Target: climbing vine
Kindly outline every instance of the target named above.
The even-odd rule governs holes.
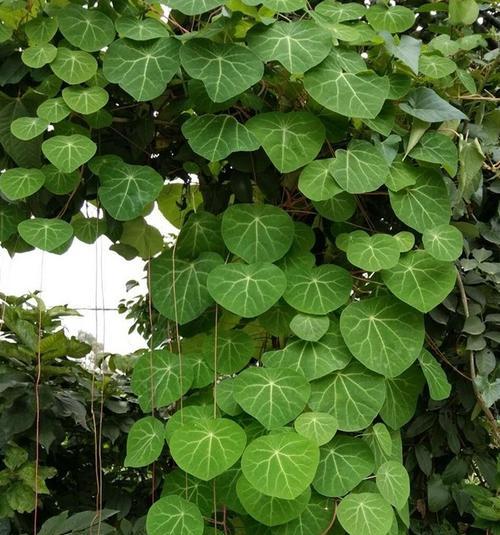
[[[498,243],[498,210],[492,194],[498,191],[498,118],[494,10],[473,0],[344,3],[331,0],[168,0],[165,5],[138,1],[55,2],[0,2],[0,168],[0,243],[12,254],[36,248],[62,255],[76,238],[90,244],[103,234],[113,242],[112,249],[127,259],[139,256],[147,263],[150,302],[144,301],[142,328],[151,344],[135,363],[131,386],[144,415],[130,428],[124,465],[133,468],[152,466],[153,484],[162,487],[146,517],[147,535],[185,535],[253,533],[281,535],[339,533],[379,535],[407,533],[410,527],[410,483],[400,429],[412,419],[424,387],[436,404],[450,396],[447,361],[434,325],[448,322],[440,312],[457,294],[471,335],[479,328],[488,304],[469,288],[475,284],[465,273],[477,267],[481,281],[497,292],[499,265],[478,260],[474,240]],[[498,425],[490,408],[498,397],[498,383],[489,353],[499,344],[498,331],[489,330],[481,340],[468,340],[461,358],[466,360],[483,430],[498,442]],[[167,244],[145,218],[155,205],[179,232],[174,244]],[[154,463],[169,459],[158,481]],[[475,353],[479,351],[480,375],[476,377]],[[88,217],[87,206],[94,205],[98,216]],[[482,516],[486,528],[496,519]]]

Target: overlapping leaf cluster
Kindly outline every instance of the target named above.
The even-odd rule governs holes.
[[[167,16],[156,4],[100,2],[96,7],[75,3],[0,10],[2,40],[6,51],[0,82],[6,89],[0,114],[0,138],[6,170],[0,177],[0,240],[12,253],[32,247],[63,253],[74,237],[90,243],[104,232],[122,256],[147,258],[152,304],[160,316],[149,351],[135,365],[132,387],[145,414],[130,431],[126,465],[140,468],[159,459],[166,446],[176,468],[166,474],[161,497],[152,507],[147,517],[147,535],[168,533],[199,535],[210,529],[281,534],[341,532],[376,535],[406,533],[409,525],[409,478],[403,463],[400,430],[412,417],[425,381],[435,401],[448,397],[447,377],[425,339],[424,317],[447,298],[460,276],[455,265],[463,250],[463,227],[452,222],[481,200],[484,167],[492,172],[498,154],[485,138],[498,129],[498,116],[488,96],[478,97],[495,65],[495,55],[487,51],[489,36],[472,33],[480,9],[474,0],[453,0],[446,4],[397,5],[287,0],[169,0]],[[168,247],[144,218],[155,203],[180,232],[174,247]],[[80,210],[85,200],[95,203],[103,213],[102,219],[87,218]],[[480,75],[470,64],[471,53],[482,56]],[[475,136],[469,137],[468,123],[476,124]]]

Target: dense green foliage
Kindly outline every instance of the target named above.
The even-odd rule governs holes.
[[[172,0],[165,3],[175,11],[165,17],[160,5],[126,0],[97,2],[1,2],[0,139],[3,172],[0,176],[0,242],[11,254],[34,248],[64,254],[74,238],[90,243],[104,233],[124,258],[144,258],[150,294],[122,305],[151,346],[135,360],[129,384],[142,414],[135,414],[124,451],[112,436],[109,447],[118,457],[101,466],[115,491],[131,470],[131,486],[140,485],[140,469],[151,466],[153,502],[144,524],[147,535],[258,534],[425,534],[498,532],[499,498],[495,495],[498,428],[494,407],[500,384],[494,353],[499,343],[499,268],[491,251],[499,244],[498,177],[500,117],[496,105],[498,49],[494,49],[496,20],[489,4],[481,7],[473,0],[430,3],[407,1],[399,4],[293,0]],[[9,477],[4,517],[32,510],[30,480],[17,475],[31,459],[19,431],[14,430],[0,443]],[[27,372],[31,378],[46,368],[40,337],[26,340],[23,328],[4,322],[18,350],[28,343]],[[155,205],[180,232],[174,245],[164,243],[160,233],[143,219]],[[100,528],[125,535],[143,529],[117,520]],[[74,354],[69,340],[55,357],[59,365]],[[78,533],[89,527],[87,518],[60,531]],[[100,218],[85,217],[84,202],[96,205]],[[49,519],[40,532],[51,533],[60,520]],[[57,477],[48,459],[42,480]],[[30,324],[35,334],[46,328],[40,319]],[[147,498],[132,512],[138,516],[148,508]],[[108,503],[98,523],[117,509]],[[70,374],[90,373],[72,365]],[[23,447],[22,462],[11,459]],[[13,485],[25,492],[19,501]],[[77,509],[90,509],[87,499]]]

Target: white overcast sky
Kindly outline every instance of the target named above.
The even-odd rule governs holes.
[[[19,295],[41,289],[41,296],[48,306],[61,305],[65,304],[73,308],[79,309],[82,317],[68,318],[63,322],[69,334],[77,335],[80,330],[93,334],[99,343],[103,344],[105,351],[125,354],[146,347],[144,340],[135,333],[127,334],[131,323],[115,311],[103,312],[103,308],[116,309],[121,299],[127,297],[125,285],[128,280],[134,279],[141,282],[141,286],[133,295],[146,291],[144,263],[140,258],[128,261],[109,249],[111,243],[107,237],[100,237],[96,244],[88,245],[75,239],[68,251],[61,255],[57,255],[36,250],[10,257],[4,249],[0,248],[0,291],[12,295]],[[173,226],[156,210],[146,218],[149,223],[157,227],[164,236],[172,232]],[[96,282],[97,284],[97,307],[99,311],[83,309],[96,309]]]

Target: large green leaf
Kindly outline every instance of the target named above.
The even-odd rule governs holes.
[[[204,525],[203,518],[199,510],[196,506],[180,496],[167,496],[160,499],[152,505],[148,512],[146,522],[146,530],[148,535],[163,535],[167,533],[171,533],[177,535],[202,535],[204,531]]]
[[[329,328],[330,320],[328,316],[317,316],[309,314],[297,314],[292,319],[290,323],[290,329],[295,335],[304,340],[312,342],[316,342],[322,338],[325,335]]]
[[[310,488],[308,488],[295,499],[283,499],[265,495],[251,485],[245,477],[241,476],[238,480],[236,488],[238,496],[247,513],[261,523],[267,526],[274,526],[283,524],[299,516],[304,510],[309,502],[311,493]]]
[[[284,296],[285,301],[300,312],[315,314],[324,314],[332,312],[348,301],[352,286],[352,277],[345,269],[335,265],[327,264],[307,269],[297,269],[292,271],[287,275],[288,283]]]
[[[384,31],[391,33],[400,33],[412,27],[415,21],[415,15],[412,10],[402,6],[394,6],[386,7],[381,4],[376,4],[369,7],[366,13],[366,18],[369,23],[377,32]]]
[[[313,480],[319,461],[319,447],[308,439],[291,431],[287,432],[276,433],[258,438],[251,442],[244,452],[241,463],[243,473],[249,483],[265,495],[286,499],[295,499],[304,492]]]
[[[419,363],[428,385],[430,395],[433,400],[439,401],[449,398],[451,391],[451,385],[448,380],[446,373],[439,363],[428,351],[424,349],[419,356]]]
[[[338,429],[342,431],[359,431],[370,425],[382,407],[386,396],[383,378],[371,372],[357,362],[353,362],[342,370],[322,378],[311,383],[311,397],[308,405],[315,411],[327,412],[333,415],[337,421]]]
[[[420,57],[419,68],[420,73],[430,78],[435,79],[444,78],[457,70],[457,64],[449,58],[443,57],[438,54],[425,54]]]
[[[353,493],[344,498],[340,503],[337,509],[337,513],[339,521],[343,528],[351,535],[365,534],[368,535],[386,535],[390,530],[394,520],[394,514],[391,507],[380,494],[363,492],[364,493]]]
[[[67,41],[72,45],[85,51],[90,52],[98,51],[108,45],[113,41],[115,34],[114,24],[110,18],[102,12],[95,9],[85,9],[74,4],[70,4],[61,9],[57,13],[57,18],[59,25],[59,29]]]
[[[323,533],[328,529],[333,516],[332,505],[324,500],[317,497],[313,497],[302,513],[295,519],[287,523],[274,528],[273,535],[318,535]]]
[[[251,358],[258,354],[258,349],[257,345],[250,335],[243,331],[234,329],[230,330],[224,330],[219,328],[217,331],[217,340],[215,340],[215,335],[207,337],[203,350],[207,361],[211,368],[216,369],[219,373],[229,375],[237,372],[247,365]]]
[[[193,380],[193,370],[181,362],[182,356],[176,355],[166,350],[145,351],[137,361],[134,367],[131,383],[133,392],[138,396],[139,403],[144,412],[149,412],[154,408],[166,406],[177,400],[189,390]]]
[[[146,206],[157,198],[163,186],[163,179],[161,175],[149,166],[133,165],[118,162],[111,165],[103,166],[98,173],[101,185],[98,191],[100,201],[108,213],[114,218],[121,221],[130,220],[142,215]]]
[[[320,448],[320,460],[313,484],[314,489],[324,496],[339,497],[348,493],[373,472],[375,466],[372,452],[369,447],[362,439],[344,435],[337,435],[327,444]]]
[[[300,415],[295,419],[294,426],[297,433],[313,441],[320,446],[330,441],[337,432],[337,426],[335,418],[331,414],[320,412],[307,412]]]
[[[46,100],[39,105],[37,109],[37,115],[41,118],[45,120],[50,123],[57,123],[61,121],[67,117],[71,112],[71,111],[66,105],[62,97],[59,97]]]
[[[379,233],[369,236],[365,231],[355,231],[356,235],[350,239],[347,248],[347,258],[352,264],[365,270],[374,272],[393,267],[397,264],[400,256],[400,246],[397,240],[392,236],[385,234]]]
[[[346,116],[373,119],[378,115],[381,110],[389,91],[389,83],[387,77],[380,77],[373,72],[369,71],[357,73],[343,71],[341,66],[335,56],[330,56],[319,65],[305,74],[304,85],[310,96],[327,109]]]
[[[335,180],[332,173],[331,166],[333,159],[325,159],[323,160],[316,160],[308,164],[302,171],[299,177],[298,188],[305,196],[314,201],[322,201],[330,199],[335,195],[341,192],[341,189]]]
[[[124,463],[125,466],[136,467],[141,467],[146,466],[158,459],[162,451],[164,444],[164,424],[159,420],[151,416],[147,416],[135,422],[130,429],[127,438],[127,454]]]
[[[343,337],[349,349],[360,362],[370,369],[387,377],[394,377],[399,375],[410,366],[417,358],[422,348],[425,334],[423,316],[413,309],[390,296],[382,296],[353,302],[342,311],[340,326]]]
[[[213,302],[207,287],[207,279],[210,272],[223,261],[221,257],[215,253],[203,253],[196,259],[189,261],[176,258],[173,251],[168,250],[157,258],[151,261],[151,293],[154,306],[163,316],[182,325],[199,317]]]
[[[396,192],[410,186],[414,185],[421,175],[421,170],[401,160],[401,158],[397,157],[396,158],[391,165],[389,174],[386,178],[385,182],[389,190]]]
[[[217,303],[231,312],[246,318],[251,318],[261,315],[273,306],[283,294],[286,287],[286,278],[282,270],[273,264],[265,263],[241,264],[220,265],[210,272],[207,283],[209,293]]]
[[[138,101],[146,101],[154,99],[163,93],[167,85],[179,68],[179,42],[173,38],[167,37],[142,42],[125,39],[118,39],[111,44],[104,57],[103,64],[103,74],[110,82],[119,84],[121,88]]]
[[[55,60],[51,62],[50,66],[55,75],[68,84],[79,84],[87,81],[95,75],[97,71],[97,60],[90,54],[80,50],[71,50],[64,47],[59,47],[57,53]]]
[[[78,170],[71,173],[63,173],[58,168],[51,164],[42,166],[42,171],[45,176],[45,180],[44,187],[49,191],[57,195],[67,194],[73,191],[80,181],[81,178]]]
[[[424,134],[415,148],[413,148],[409,154],[413,159],[428,162],[441,164],[452,177],[456,175],[458,163],[458,154],[457,147],[449,137],[438,132],[432,131]]]
[[[456,227],[446,224],[424,230],[422,241],[426,251],[437,260],[444,261],[454,261],[461,255],[463,247],[464,241],[463,235]]]
[[[351,354],[347,348],[340,333],[339,323],[337,319],[332,317],[330,320],[330,325],[326,334],[318,342],[312,342],[301,340],[292,340],[282,350],[264,353],[262,360],[266,366],[273,367],[285,367],[290,368],[302,373],[309,380],[317,379],[326,375],[336,370],[345,368],[352,358]]]
[[[342,192],[327,200],[313,202],[313,206],[321,216],[332,221],[341,222],[350,219],[356,210],[356,201],[355,196],[346,192]]]
[[[366,7],[361,4],[353,2],[348,2],[344,3],[331,0],[325,0],[316,6],[315,12],[320,15],[326,17],[331,23],[339,23],[347,21],[356,20],[362,17],[366,14]]]
[[[400,462],[394,461],[388,461],[379,467],[376,474],[376,482],[378,489],[382,496],[398,510],[403,508],[409,498],[410,492],[410,483],[409,476],[405,468]]]
[[[14,168],[8,169],[0,175],[0,192],[9,200],[13,201],[25,198],[31,196],[43,187],[45,180],[45,176],[41,170],[35,168],[31,169],[21,168]]]
[[[97,86],[89,87],[73,87],[64,88],[62,92],[62,97],[66,105],[73,111],[86,115],[95,113],[107,104],[109,97],[108,92],[103,88]]]
[[[254,151],[258,149],[260,144],[252,133],[244,125],[240,123],[233,117],[229,115],[204,115],[202,116],[194,116],[187,120],[182,126],[182,131],[193,151],[210,161],[215,161],[222,160],[234,152],[243,151]]]
[[[55,58],[57,54],[57,48],[51,44],[41,44],[26,48],[22,53],[21,57],[24,64],[32,68],[40,68],[52,62]]]
[[[191,426],[197,422],[207,419],[213,419],[214,410],[212,405],[184,405],[184,408],[178,410],[171,415],[170,416],[165,427],[165,438],[168,444],[169,443],[174,433],[185,425],[187,426]]]
[[[270,26],[261,26],[254,29],[247,35],[248,45],[264,62],[278,61],[291,73],[301,73],[305,72],[323,61],[332,48],[332,39],[330,33],[317,25],[311,20],[301,20],[293,22],[285,22],[279,21]]]
[[[87,137],[79,134],[74,134],[69,136],[57,135],[47,140],[42,143],[42,151],[45,157],[56,167],[61,171],[65,173],[71,173],[90,160],[96,154],[97,146],[93,141]]]
[[[439,122],[456,119],[467,119],[466,115],[443,99],[432,89],[425,87],[419,87],[410,91],[406,98],[408,100],[399,105],[401,109],[410,115],[426,122]]]
[[[35,45],[49,42],[54,36],[58,28],[58,24],[56,18],[41,16],[29,20],[23,27],[25,33],[29,41],[30,45]]]
[[[246,125],[257,138],[268,156],[276,168],[283,173],[291,172],[309,163],[317,157],[325,139],[325,128],[320,120],[312,113],[302,111],[298,112],[271,112],[258,114],[249,120]]]
[[[209,96],[215,102],[223,102],[242,93],[262,79],[264,69],[263,64],[252,51],[244,46],[227,43],[217,43],[203,39],[193,39],[184,44],[180,51],[181,62],[183,67],[191,77],[202,81]]]
[[[289,215],[282,209],[271,205],[247,204],[237,204],[226,209],[222,219],[222,235],[226,245],[229,250],[249,263],[262,262],[273,262],[282,258],[291,247],[294,236],[294,224]]]
[[[234,385],[234,390],[233,394],[236,401],[245,411],[252,416],[268,429],[274,429],[284,426],[299,415],[307,404],[311,389],[309,384],[303,375],[290,369],[284,368],[273,368],[251,367],[240,373]]]
[[[169,441],[171,455],[178,466],[186,472],[205,481],[210,480],[224,472],[236,463],[246,446],[246,434],[240,426],[231,420],[219,418],[198,420],[189,425],[184,425],[174,432]]]
[[[37,137],[47,129],[49,122],[39,117],[21,117],[11,122],[11,133],[20,140],[27,141]]]
[[[181,258],[194,259],[204,252],[215,252],[224,255],[225,251],[225,247],[221,233],[221,219],[210,213],[201,210],[192,214],[182,227],[177,239],[176,246],[176,255]]]
[[[120,16],[115,22],[115,26],[117,31],[121,37],[139,41],[145,41],[157,38],[168,36],[167,26],[160,21],[150,17],[145,18],[140,20],[129,16]]]
[[[202,14],[206,12],[214,9],[220,6],[224,3],[222,0],[169,0],[168,5],[173,9],[178,10],[182,13],[189,16],[198,15]]]
[[[20,222],[18,225],[18,231],[22,239],[30,245],[39,249],[47,251],[53,251],[70,240],[73,234],[73,229],[69,223],[58,219],[35,218]]]
[[[391,205],[398,218],[406,224],[420,232],[424,232],[428,228],[433,228],[448,223],[451,215],[450,202],[447,188],[441,176],[433,170],[420,168],[418,171],[418,176],[415,176],[415,183],[401,190],[389,192]]]
[[[392,293],[401,300],[422,312],[429,312],[445,299],[455,286],[456,278],[456,271],[454,265],[450,262],[442,262],[434,258],[424,251],[418,250],[409,252],[400,257],[400,262],[393,268],[382,271],[382,279]]]
[[[350,193],[359,193],[370,192],[377,189],[384,183],[386,178],[389,173],[389,167],[380,149],[367,141],[359,140],[354,140],[349,145],[347,150],[340,149],[336,151],[334,160],[331,166],[331,172],[336,181],[341,188]]]

